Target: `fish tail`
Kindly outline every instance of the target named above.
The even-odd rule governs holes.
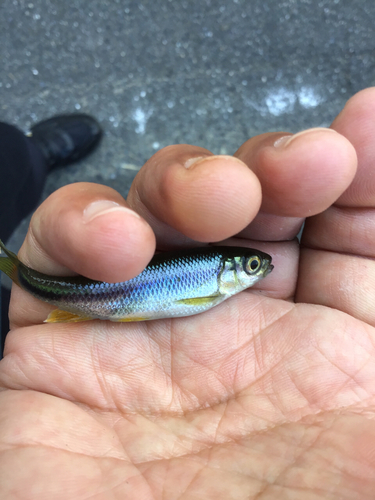
[[[0,271],[4,272],[13,282],[19,285],[18,273],[19,265],[20,267],[20,262],[17,256],[12,252],[7,249],[2,241],[0,239],[0,250],[6,254],[6,257],[0,257]]]

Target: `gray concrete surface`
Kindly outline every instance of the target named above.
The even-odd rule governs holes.
[[[105,131],[105,137],[98,152],[80,164],[53,173],[48,179],[44,196],[66,183],[85,180],[108,184],[125,195],[138,168],[158,149],[173,143],[189,143],[201,145],[217,153],[232,153],[250,136],[269,130],[297,131],[306,127],[328,125],[352,94],[375,83],[375,39],[374,34],[375,4],[374,0],[139,0],[7,0],[0,3],[0,120],[12,123],[25,130],[34,122],[58,113],[77,111],[92,113],[99,119]],[[25,230],[25,222],[15,237],[14,248]]]

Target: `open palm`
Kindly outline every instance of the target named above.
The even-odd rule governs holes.
[[[238,150],[234,158],[213,156],[202,148],[183,145],[166,148],[151,158],[136,177],[126,204],[118,193],[101,185],[87,184],[70,185],[53,194],[37,211],[19,256],[24,262],[43,273],[68,275],[74,271],[94,279],[119,282],[139,273],[154,253],[155,241],[159,250],[221,241],[258,248],[272,254],[275,269],[264,281],[206,313],[193,317],[128,324],[94,321],[77,324],[42,324],[51,308],[14,286],[10,312],[11,328],[0,370],[0,499],[216,499],[373,499],[375,488],[375,325],[374,298],[375,181],[371,166],[375,158],[375,89],[368,89],[353,97],[331,127],[337,132],[316,128],[273,145],[284,133],[267,134],[251,139]],[[307,217],[301,249],[294,238]],[[135,216],[126,206],[143,217]]]

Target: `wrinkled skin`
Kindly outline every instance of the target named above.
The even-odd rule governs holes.
[[[375,89],[368,89],[351,98],[330,129],[312,129],[293,137],[292,142],[274,147],[275,140],[288,134],[271,133],[252,138],[239,148],[234,157],[216,157],[202,148],[184,145],[166,147],[149,160],[136,177],[127,201],[110,188],[93,184],[68,185],[56,192],[36,211],[19,258],[44,273],[68,275],[74,272],[113,282],[131,278],[144,268],[157,246],[160,250],[226,240],[272,253],[275,270],[251,290],[242,293],[206,313],[194,317],[127,324],[96,321],[73,324],[42,324],[51,308],[14,286],[10,310],[11,328],[0,370],[0,498],[15,499],[175,500],[284,499],[292,500],[373,499],[375,490],[375,211]],[[305,217],[307,221],[300,249],[295,238]],[[196,157],[202,158],[188,169],[183,164]],[[120,207],[127,207],[140,214],[140,218]],[[100,199],[108,202],[86,208]],[[93,216],[100,207],[106,211]]]

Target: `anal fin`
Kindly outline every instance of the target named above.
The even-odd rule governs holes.
[[[93,318],[81,316],[65,311],[59,309],[55,309],[49,314],[47,318],[44,322],[47,323],[62,323],[79,322],[92,320]]]

